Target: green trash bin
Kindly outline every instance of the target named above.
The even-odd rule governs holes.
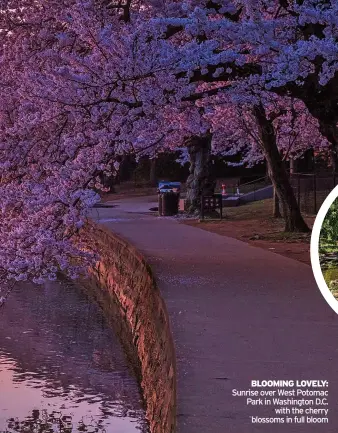
[[[178,214],[179,204],[179,200],[180,194],[177,192],[169,191],[167,192],[163,192],[159,194],[159,215],[162,216],[172,216]]]

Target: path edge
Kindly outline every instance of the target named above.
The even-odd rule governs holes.
[[[101,225],[89,220],[80,233],[80,241],[92,250],[98,253],[101,258],[89,270],[89,278],[87,282],[90,290],[106,296],[98,297],[99,302],[109,297],[117,306],[122,318],[129,328],[133,346],[136,350],[140,366],[141,386],[146,407],[146,416],[149,423],[151,433],[176,433],[176,383],[177,377],[175,348],[167,309],[156,282],[155,277],[150,266],[142,254],[128,241]]]

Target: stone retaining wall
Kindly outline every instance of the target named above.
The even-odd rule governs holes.
[[[176,426],[176,376],[175,353],[166,307],[158,289],[151,269],[141,254],[131,245],[105,228],[92,222],[81,232],[81,237],[89,247],[99,252],[101,259],[91,271],[90,287],[105,296],[99,296],[99,300],[110,299],[117,305],[120,312],[127,324],[138,356],[141,372],[141,385],[146,406],[146,414],[150,425],[151,433],[174,433]]]

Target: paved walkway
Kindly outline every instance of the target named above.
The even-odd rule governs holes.
[[[182,224],[171,218],[159,218],[146,213],[154,205],[148,197],[118,201],[117,207],[109,209],[95,209],[94,215],[115,232],[127,238],[143,252],[153,267],[169,312],[178,357],[178,433],[247,433],[251,432],[322,433],[338,431],[338,412],[336,408],[338,397],[338,317],[326,303],[316,286],[309,266],[249,245],[245,243]],[[249,416],[274,417],[273,409],[269,407],[246,406],[244,398],[232,398],[231,389],[246,390],[253,379],[329,379],[330,404],[329,425],[305,424],[272,425],[252,424]]]

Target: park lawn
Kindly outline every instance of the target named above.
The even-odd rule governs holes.
[[[283,219],[276,219],[272,217],[272,199],[267,199],[232,208],[224,208],[225,218],[221,221],[214,220],[210,221],[206,220],[202,222],[195,220],[181,220],[183,223],[226,236],[232,237],[249,243],[253,245],[297,260],[310,265],[309,243],[310,245],[310,234],[292,234],[284,232],[284,224]],[[305,220],[311,228],[316,217],[305,215]]]
[[[119,200],[125,198],[137,197],[157,195],[157,187],[152,187],[145,184],[144,185],[140,184],[135,184],[135,182],[124,182],[114,186],[116,193],[105,193],[101,195],[101,199],[103,203],[111,201]]]

